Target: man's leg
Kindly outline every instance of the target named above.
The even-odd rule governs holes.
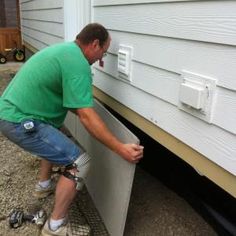
[[[55,231],[58,229],[59,231],[64,230],[63,227],[59,229],[65,221],[68,214],[68,210],[76,195],[78,191],[82,189],[84,182],[90,167],[90,162],[88,158],[90,158],[87,153],[83,153],[75,162],[76,167],[70,169],[66,168],[64,173],[60,177],[57,186],[56,191],[54,208],[52,212],[51,216],[47,223],[46,223],[42,232],[42,235],[47,235],[50,230]],[[89,226],[81,226],[85,232],[89,232],[90,230]]]
[[[76,189],[76,185],[75,181],[72,180],[65,177],[66,176],[61,175],[57,184],[55,198],[55,203],[53,211],[51,217],[54,220],[62,219],[62,218],[66,217],[68,210],[72,202],[76,195],[77,191]]]
[[[55,182],[51,180],[51,176],[53,164],[48,161],[44,159],[42,159],[40,165],[39,181],[35,186],[35,190],[33,194],[36,198],[40,198],[38,199],[44,198],[51,194],[55,189]]]
[[[54,220],[60,219],[66,217],[69,208],[72,202],[76,195],[77,191],[82,189],[84,184],[84,181],[87,176],[88,172],[90,168],[90,163],[89,158],[90,158],[87,153],[83,153],[74,163],[77,167],[65,171],[65,173],[60,176],[57,186],[56,191],[55,199],[55,203],[51,218]],[[70,173],[70,177],[75,175],[78,179],[73,178],[69,178],[66,172]]]
[[[67,231],[68,227],[64,221],[67,215],[69,206],[70,206],[76,194],[77,190],[82,188],[84,182],[76,182],[87,177],[87,172],[89,168],[89,161],[90,157],[85,153],[83,153],[79,147],[57,129],[49,125],[39,121],[34,121],[35,129],[30,133],[25,131],[22,124],[17,124],[0,120],[0,129],[2,133],[13,142],[19,145],[19,146],[27,151],[44,159],[41,163],[41,169],[39,179],[40,177],[41,182],[46,182],[50,175],[52,165],[49,163],[54,163],[61,166],[67,166],[75,163],[77,171],[76,177],[79,178],[72,179],[63,175],[60,177],[56,191],[56,196],[54,209],[52,213],[52,218],[49,218],[42,231],[42,236],[55,235],[68,235]],[[42,197],[42,189],[48,196],[47,192],[52,192],[52,189],[36,184],[39,186],[37,190],[40,192],[40,197]],[[87,226],[81,226],[86,232],[90,232],[90,228]],[[69,172],[75,171],[72,168]]]
[[[78,190],[77,190],[75,181],[68,178],[62,175],[61,175],[58,182],[56,190],[55,203],[53,211],[51,216],[45,224],[42,230],[41,235],[42,236],[62,235],[64,236],[68,235],[69,236],[73,235],[69,226],[66,219],[67,218],[68,210],[75,197]],[[88,224],[85,224],[81,225],[77,225],[77,227],[82,233],[82,235],[86,235],[89,236],[91,232],[91,228]]]
[[[48,161],[44,159],[41,160],[40,168],[39,181],[42,182],[50,179],[51,177],[51,175],[53,164]]]

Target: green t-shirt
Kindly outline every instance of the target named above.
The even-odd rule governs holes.
[[[1,119],[13,122],[20,122],[28,118],[41,120],[56,127],[60,127],[64,121],[68,109],[73,108],[77,108],[92,107],[93,105],[91,68],[87,60],[80,49],[75,42],[67,42],[48,47],[38,52],[34,55],[25,63],[4,92],[0,100],[0,119]]]

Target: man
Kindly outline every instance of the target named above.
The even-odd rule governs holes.
[[[69,235],[67,228],[66,220],[68,209],[74,198],[78,190],[82,188],[83,184],[82,179],[86,177],[90,161],[88,156],[85,152],[62,133],[59,129],[62,125],[68,110],[75,113],[89,133],[123,158],[132,163],[136,163],[143,157],[143,147],[135,144],[125,144],[118,140],[109,130],[93,108],[91,65],[98,60],[102,60],[103,55],[105,54],[109,47],[111,39],[106,29],[100,24],[94,23],[86,26],[77,36],[75,42],[68,42],[54,45],[44,49],[32,56],[23,66],[4,92],[0,100],[0,131],[10,140],[26,150],[42,158],[39,178],[34,195],[40,198],[48,195],[53,189],[53,183],[51,179],[51,172],[53,164],[65,166],[65,171],[60,177],[57,184],[55,196],[55,204],[51,216],[45,224],[42,233],[43,236],[52,235]]]

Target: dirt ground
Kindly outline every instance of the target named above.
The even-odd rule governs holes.
[[[137,167],[134,182],[124,236],[193,236],[197,235],[202,236],[213,236],[217,235],[209,225],[181,198],[167,188],[156,179]],[[54,199],[53,195],[44,200],[38,201],[32,197],[32,191],[37,180],[39,160],[16,146],[0,135],[0,158],[1,162],[0,173],[0,236],[35,236],[40,234],[40,228],[33,224],[29,223],[24,223],[19,229],[10,229],[8,222],[8,215],[13,208],[19,208],[24,209],[24,212],[33,212],[42,207],[50,214]],[[73,205],[71,210],[72,220],[76,224],[81,220],[90,224],[93,229],[93,235],[108,235],[100,218],[92,216],[92,220],[88,217],[83,217],[84,212],[92,212],[94,207],[88,194],[85,189],[77,199]],[[18,69],[19,64],[0,65],[0,94],[11,79],[11,75]]]

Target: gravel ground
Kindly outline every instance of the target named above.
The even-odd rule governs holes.
[[[137,167],[126,225],[124,236],[197,236],[215,236],[217,235],[209,225],[181,198],[167,188],[156,179]],[[22,208],[26,212],[35,212],[35,210],[43,207],[49,214],[54,200],[53,195],[44,200],[38,201],[32,197],[32,191],[37,178],[39,163],[39,159],[32,156],[16,146],[0,135],[0,156],[1,160],[0,177],[0,205],[1,209],[0,216],[0,236],[34,236],[39,235],[40,230],[36,225],[28,223],[23,224],[20,228],[14,230],[9,228],[7,217],[12,208]],[[72,220],[75,226],[80,220],[84,220],[83,214],[86,213],[85,219],[93,228],[94,235],[108,235],[99,217],[94,215],[94,207],[88,194],[85,189],[78,197],[71,210]],[[0,65],[0,95],[11,78],[10,74],[16,71],[20,64],[14,64],[8,63],[4,66]]]

